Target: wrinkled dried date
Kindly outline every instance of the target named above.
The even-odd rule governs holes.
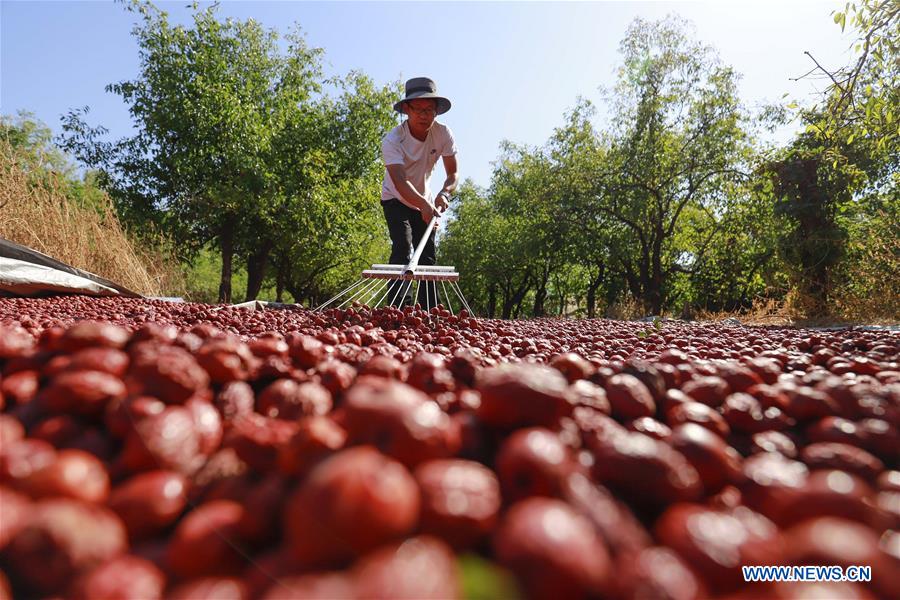
[[[743,583],[741,567],[747,565],[767,565],[778,564],[783,554],[783,540],[776,526],[763,516],[745,507],[741,507],[731,510],[714,510],[698,505],[683,504],[673,506],[664,513],[656,523],[655,530],[659,540],[672,548],[699,572],[713,591],[722,592],[733,591]]]
[[[650,391],[637,377],[629,374],[617,374],[610,378],[604,386],[614,416],[622,420],[627,420],[654,415],[656,411],[655,403]]]
[[[379,377],[363,376],[345,393],[340,424],[347,430],[348,442],[356,444],[371,444],[410,467],[426,460],[453,456],[461,446],[460,433],[457,425],[438,405],[422,392],[408,385]]]
[[[161,532],[176,521],[187,505],[187,481],[181,474],[171,471],[151,471],[133,476],[112,489],[108,506],[120,517],[126,528],[131,540],[144,539]]]
[[[595,436],[588,438],[588,444],[595,457],[593,471],[598,481],[618,490],[636,504],[658,507],[674,502],[698,499],[702,492],[701,481],[696,469],[679,453],[666,444],[640,433],[624,433],[611,435],[607,437]]]
[[[562,501],[548,498],[529,498],[514,505],[507,511],[494,536],[493,545],[498,559],[518,576],[533,597],[538,598],[564,597],[573,598],[599,594],[606,588],[611,572],[611,562],[607,551],[588,521]]]
[[[488,424],[502,427],[533,426],[553,427],[561,417],[571,415],[572,407],[566,396],[567,381],[557,370],[542,366],[504,365],[492,370],[481,371],[475,386],[481,394],[481,404],[477,410],[478,417]]]
[[[493,530],[500,510],[501,500],[500,488],[497,478],[491,470],[473,461],[449,459],[429,461],[416,468],[414,475],[421,491],[421,527],[423,532],[438,536],[457,548],[465,548],[474,544]]]
[[[103,507],[71,499],[54,498],[36,502],[26,523],[12,538],[8,545],[7,559],[19,578],[32,589],[44,594],[62,593],[78,576],[124,552],[127,546],[125,529],[116,515]]]
[[[371,447],[363,446],[342,451],[319,463],[287,501],[285,506],[284,523],[288,547],[292,557],[300,565],[327,565],[336,561],[355,557],[384,543],[401,537],[413,529],[418,521],[420,505],[419,491],[414,479],[403,465],[386,457]]]
[[[508,437],[498,450],[495,461],[495,467],[503,492],[503,497],[506,502],[512,502],[531,496],[556,496],[560,493],[564,480],[576,470],[577,465],[568,447],[564,445],[558,436],[549,430],[539,428],[520,429]]]
[[[178,524],[167,547],[166,563],[176,576],[186,579],[197,577],[226,575],[239,570],[244,563],[245,554],[242,550],[245,540],[238,534],[238,527],[245,514],[245,508],[238,503],[226,500],[213,500],[194,508]]]

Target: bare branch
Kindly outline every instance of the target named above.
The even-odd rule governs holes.
[[[840,90],[842,94],[846,93],[844,89],[839,82],[835,79],[834,75],[823,67],[821,65],[813,56],[809,51],[804,51],[804,53],[811,58],[816,65],[818,69],[827,75],[832,81],[836,87]]]

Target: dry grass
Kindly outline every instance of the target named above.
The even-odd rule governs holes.
[[[755,325],[765,325],[786,326],[795,325],[800,317],[794,309],[790,298],[786,300],[779,300],[767,298],[760,298],[755,301],[750,309],[731,312],[711,312],[702,310],[697,313],[696,320],[717,322],[732,318],[738,319],[742,324]]]
[[[795,292],[790,292],[784,300],[760,298],[749,310],[730,312],[715,312],[699,311],[695,320],[717,322],[732,318],[738,319],[742,324],[805,327],[832,327],[862,325],[897,325],[900,321],[897,292],[887,282],[881,295],[863,296],[852,296],[848,294],[836,299],[829,314],[811,317],[805,308],[810,305]]]
[[[624,294],[621,298],[607,307],[603,316],[606,318],[620,320],[632,320],[647,316],[646,312],[638,301],[633,298],[630,294]]]
[[[146,295],[166,295],[178,293],[183,289],[182,275],[175,260],[159,251],[142,247],[124,230],[116,216],[109,198],[105,194],[97,206],[80,206],[67,195],[64,182],[53,176],[37,178],[24,171],[9,144],[0,139],[0,237],[32,248],[71,265],[108,279],[136,292]]]

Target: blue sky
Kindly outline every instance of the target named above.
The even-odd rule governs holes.
[[[803,52],[808,49],[823,65],[834,69],[851,61],[850,38],[834,24],[830,12],[843,7],[844,2],[784,0],[778,2],[756,1],[696,2],[272,2],[222,1],[218,14],[243,19],[252,17],[284,34],[292,23],[300,23],[311,45],[325,48],[326,72],[335,76],[359,68],[379,83],[423,75],[432,77],[455,106],[442,120],[452,128],[458,138],[460,174],[486,186],[502,140],[535,146],[545,142],[579,95],[600,102],[599,86],[612,86],[619,59],[618,45],[633,18],[657,19],[674,12],[694,23],[697,38],[717,49],[723,61],[741,73],[740,94],[749,107],[768,102],[810,102],[826,82],[820,80],[790,81],[814,66]],[[28,2],[0,0],[0,112],[7,115],[27,109],[58,133],[60,116],[71,108],[89,105],[91,125],[105,125],[113,138],[129,134],[131,121],[120,98],[104,91],[105,84],[134,78],[138,71],[138,52],[130,33],[136,17],[111,1]],[[189,1],[157,3],[178,22],[190,23]],[[777,132],[777,140],[788,139],[789,130]],[[596,124],[604,126],[602,112]]]

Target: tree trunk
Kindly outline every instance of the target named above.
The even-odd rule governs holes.
[[[522,305],[524,301],[524,298],[518,302],[514,307],[512,311],[512,316],[511,314],[512,319],[519,319],[522,312]]]
[[[285,288],[284,276],[283,271],[280,264],[276,272],[276,302],[281,303],[283,302],[283,295]]]
[[[497,299],[496,286],[492,284],[489,289],[488,304],[488,318],[494,318],[496,314],[497,304]]]
[[[530,288],[529,281],[531,275],[527,275],[523,280],[522,284],[510,299],[509,306],[509,310],[505,305],[504,311],[507,316],[503,317],[508,319],[512,314],[516,319],[520,313],[522,304],[527,293]]]
[[[295,303],[301,303],[305,296],[305,289],[300,286],[293,278],[285,277],[284,282],[284,289],[293,296]],[[311,301],[308,306],[312,308],[314,307]]]
[[[653,309],[653,301],[651,297],[651,254],[650,249],[645,247],[642,251],[639,265],[640,296],[635,299],[640,303],[643,310],[652,313]]]
[[[828,244],[824,242],[821,246],[806,249],[802,254],[802,270],[803,278],[800,286],[801,292],[808,304],[808,310],[811,316],[819,316],[827,313],[829,282],[829,267],[830,261],[826,259],[829,252]],[[808,202],[813,207],[805,217],[800,219],[800,226],[802,234],[805,239],[811,240],[823,235],[823,231],[828,231],[833,224],[826,218],[820,202],[816,203],[818,196],[810,193]]]
[[[222,265],[218,301],[220,303],[231,303],[232,293],[232,263],[234,248],[234,219],[228,218],[223,225],[220,235],[220,246],[222,257]]]
[[[554,278],[556,279],[555,286],[557,293],[557,304],[558,306],[557,317],[564,317],[567,309],[567,294],[568,290],[563,288],[565,287],[558,276]],[[576,310],[578,309],[577,300],[576,302]]]
[[[638,302],[642,302],[642,292],[641,281],[635,274],[631,265],[623,261],[619,261],[622,266],[622,271],[627,283],[629,292],[634,300]]]
[[[587,318],[595,318],[596,314],[596,292],[597,288],[591,285],[588,289],[586,303],[587,301]]]
[[[660,221],[657,228],[657,234],[652,245],[649,284],[646,291],[650,306],[651,313],[654,315],[661,315],[663,300],[662,247],[662,226]]]
[[[512,313],[514,306],[511,297],[507,297],[509,298],[504,298],[503,303],[501,318],[506,320],[511,318]]]
[[[587,310],[588,318],[595,318],[596,314],[596,293],[604,278],[605,270],[604,264],[598,264],[598,275],[590,281],[587,293]]]
[[[658,283],[651,280],[645,293],[645,305],[650,314],[657,316],[661,314],[662,306],[662,293]]]
[[[546,309],[545,304],[547,297],[547,286],[551,270],[547,264],[540,276],[541,277],[537,284],[533,307],[533,311],[532,315],[535,317],[541,317],[546,315]]]
[[[513,298],[514,294],[512,290],[512,283],[508,275],[501,291],[501,319],[510,319],[514,305]]]
[[[248,280],[247,284],[246,301],[256,300],[261,289],[269,256],[273,243],[266,239],[257,249],[248,256],[247,261]]]
[[[283,303],[283,296],[286,289],[286,282],[288,276],[287,269],[288,262],[285,256],[277,256],[275,260],[276,276],[275,275],[276,285],[276,302]],[[295,297],[294,302],[298,301]]]
[[[540,317],[545,316],[546,312],[545,305],[546,295],[546,281],[537,287],[533,305],[533,311],[532,315],[535,317]]]

